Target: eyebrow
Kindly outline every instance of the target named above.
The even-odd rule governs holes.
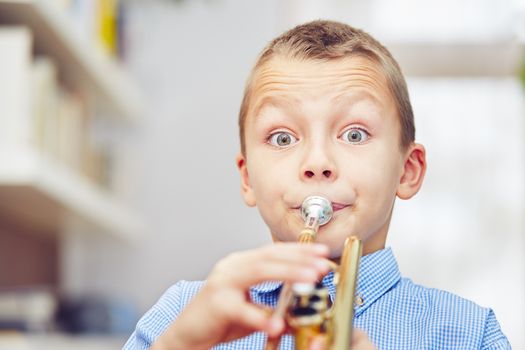
[[[254,109],[253,115],[256,116],[259,114],[262,109],[268,106],[272,106],[283,109],[293,109],[300,105],[300,102],[298,98],[288,95],[278,95],[272,94],[274,95],[267,95],[263,97],[258,102],[255,106]]]
[[[294,96],[288,95],[280,95],[272,94],[262,97],[255,106],[253,114],[255,116],[259,115],[260,111],[267,106],[272,106],[283,109],[293,109],[300,105],[300,100]],[[352,93],[345,92],[333,98],[332,101],[337,106],[353,104],[358,101],[367,100],[372,101],[376,106],[383,107],[381,100],[373,94],[365,90],[362,90]]]
[[[333,99],[333,103],[337,105],[347,105],[352,104],[358,101],[367,100],[371,101],[378,106],[383,107],[383,103],[378,97],[371,93],[367,91],[363,90],[358,91],[350,94],[346,93],[343,93],[337,96]]]

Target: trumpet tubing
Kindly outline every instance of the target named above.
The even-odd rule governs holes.
[[[354,311],[353,307],[360,260],[362,253],[362,243],[357,237],[351,236],[345,240],[343,252],[339,266],[334,267],[334,284],[337,284],[335,302],[330,307],[330,297],[327,289],[320,282],[314,285],[306,284],[284,284],[274,314],[279,317],[283,317],[295,338],[295,350],[308,350],[311,341],[315,336],[323,335],[327,337],[329,350],[345,350],[350,349],[352,336]],[[301,211],[305,225],[299,236],[299,243],[314,243],[319,227],[329,221],[332,215],[332,205],[327,199],[317,196],[311,196],[304,199]],[[277,349],[281,338],[268,339],[265,349],[270,350]]]

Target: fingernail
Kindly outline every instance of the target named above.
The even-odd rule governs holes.
[[[319,259],[315,260],[314,264],[317,269],[323,272],[326,271],[330,270],[330,266],[327,260],[325,259]]]
[[[303,275],[305,279],[309,281],[313,281],[317,280],[318,276],[318,273],[315,271],[311,269],[306,269],[308,270],[304,270]]]
[[[326,340],[324,336],[317,336],[319,337],[315,337],[311,342],[310,346],[310,350],[324,349],[322,348],[324,348],[326,344]]]
[[[271,319],[270,317],[270,322],[268,331],[271,335],[275,335],[279,334],[282,330],[284,326],[283,320],[281,318],[277,317],[272,317]]]
[[[329,249],[327,245],[316,243],[312,245],[314,246],[316,252],[318,252],[320,254],[327,255],[329,253]]]

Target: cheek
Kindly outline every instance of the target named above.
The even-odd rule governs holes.
[[[396,192],[399,179],[399,166],[393,157],[387,157],[388,153],[378,152],[367,156],[358,169],[354,171],[358,177],[356,184],[359,196],[368,197],[368,205],[376,206],[386,202],[390,203]]]
[[[251,182],[252,187],[259,202],[272,199],[279,195],[283,188],[285,188],[288,183],[287,176],[288,172],[277,162],[267,157],[261,157],[254,152],[253,163],[254,166],[250,168]]]

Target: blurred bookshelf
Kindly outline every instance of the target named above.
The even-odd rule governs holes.
[[[12,332],[5,332],[3,335],[0,331],[0,349],[4,350],[69,350],[73,348],[77,350],[113,350],[122,349],[125,339],[114,336],[110,337],[104,336],[80,336],[61,335],[57,334],[44,336],[45,335],[35,335],[27,336]]]
[[[52,325],[53,313],[63,297],[61,287],[62,242],[76,223],[80,223],[85,234],[95,233],[114,240],[131,241],[144,231],[141,217],[123,202],[120,183],[127,180],[117,178],[127,174],[120,167],[119,156],[129,157],[121,143],[123,134],[137,126],[142,113],[143,103],[141,91],[126,72],[124,64],[120,23],[117,19],[118,0],[74,1],[30,0],[10,1],[0,0],[0,305],[0,330],[13,330],[20,335],[20,348],[37,348],[33,342],[50,344],[48,348],[59,348],[57,344],[78,344],[75,337],[59,336],[42,338],[31,332],[30,319],[40,310],[44,316],[36,327],[40,333],[60,330]],[[31,305],[37,297],[17,299],[20,293],[45,298],[50,302],[47,307],[27,307],[32,312],[24,313],[18,305]],[[5,339],[5,331],[0,334],[0,350]],[[5,310],[15,310],[10,314]]]
[[[81,38],[82,31],[95,31],[91,28],[80,28],[74,25],[75,21],[83,23],[86,19],[69,18],[63,5],[57,5],[68,1],[32,0],[0,0],[0,25],[23,25],[30,29],[34,38],[34,50],[37,55],[43,54],[51,58],[60,68],[60,77],[66,85],[79,91],[88,98],[98,113],[125,121],[132,121],[140,116],[143,108],[140,91],[111,55],[112,49],[103,49],[109,45],[101,44],[100,40],[92,40],[89,34]],[[103,3],[106,1],[83,1],[90,4]],[[86,10],[87,13],[94,12]]]
[[[25,222],[38,229],[39,224],[47,231],[59,228],[61,218],[61,212],[74,214],[109,232],[123,237],[136,235],[141,228],[136,215],[121,205],[113,197],[110,188],[111,156],[105,147],[90,139],[97,136],[90,130],[99,119],[109,118],[116,128],[129,126],[141,113],[141,96],[139,90],[114,58],[86,40],[77,39],[66,11],[51,1],[0,1],[0,65],[2,80],[0,87],[0,98],[3,107],[0,156],[0,210],[16,217],[25,215]]]

